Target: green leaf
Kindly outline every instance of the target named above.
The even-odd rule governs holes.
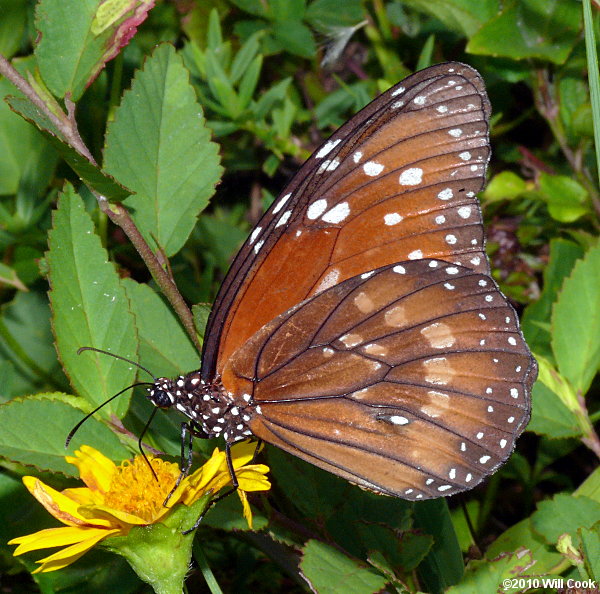
[[[420,502],[414,506],[415,527],[434,537],[433,547],[418,569],[419,574],[429,591],[440,591],[456,583],[461,579],[464,569],[461,551],[448,508],[448,504],[445,497],[433,500]]]
[[[538,300],[529,305],[525,310],[522,320],[522,328],[528,344],[533,351],[549,359],[553,358],[551,347],[551,339],[548,322],[551,318],[552,306],[565,279],[570,273],[577,260],[583,256],[584,252],[583,248],[578,244],[560,238],[550,241],[550,252],[547,265],[543,271],[543,290]]]
[[[531,572],[532,556],[530,551],[524,549],[511,553],[506,553],[491,561],[483,560],[470,561],[467,566],[467,570],[461,583],[445,590],[446,594],[472,594],[498,592],[503,591],[503,580],[517,577],[524,574],[528,576]]]
[[[467,45],[466,51],[473,54],[508,57],[516,60],[536,58],[563,65],[579,38],[581,27],[581,10],[577,2],[559,0],[512,0],[503,3],[503,8],[474,34]]]
[[[67,476],[80,476],[77,467],[64,461],[65,455],[71,455],[76,448],[83,444],[91,445],[109,458],[118,463],[129,456],[128,452],[120,443],[116,435],[104,424],[93,418],[88,419],[78,431],[68,449],[65,449],[65,439],[73,427],[83,418],[84,414],[80,409],[75,407],[77,399],[65,394],[53,393],[49,394],[39,394],[22,399],[17,399],[0,406],[0,425],[4,428],[0,435],[0,456],[22,465],[32,466],[41,471],[60,472]]]
[[[582,394],[586,393],[600,365],[600,294],[600,243],[587,252],[583,259],[577,262],[570,277],[566,279],[552,313],[552,346],[560,373],[568,380],[575,390]]]
[[[262,56],[257,56],[250,65],[243,76],[239,86],[239,97],[240,109],[246,109],[256,89],[262,66]]]
[[[257,56],[259,49],[259,40],[261,36],[261,33],[256,33],[247,39],[237,53],[231,65],[229,76],[229,78],[232,84],[236,84],[248,69]]]
[[[42,384],[52,386],[56,389],[68,390],[68,384],[57,361],[50,324],[50,310],[46,295],[36,292],[18,293],[12,302],[4,304],[2,308],[0,349],[4,358],[12,360],[22,375],[30,381],[29,391],[34,391],[36,386]]]
[[[483,195],[484,201],[488,203],[504,200],[512,200],[518,197],[527,190],[527,185],[525,181],[513,172],[509,171],[503,171],[493,177],[487,186]]]
[[[43,177],[44,190],[52,175],[54,166],[53,150],[48,144],[47,140],[32,126],[21,117],[13,112],[5,102],[1,100],[0,105],[0,168],[0,195],[16,194],[23,178],[29,170],[35,172],[39,168],[39,178]],[[35,68],[35,61],[33,57],[13,60],[13,65],[21,75],[25,76]],[[16,93],[15,87],[3,76],[0,80],[0,97]],[[4,14],[2,9],[0,4],[0,14]]]
[[[486,559],[493,560],[504,553],[515,553],[524,548],[530,551],[532,560],[535,560],[535,574],[544,574],[551,572],[561,560],[561,556],[553,550],[549,549],[546,543],[540,536],[533,532],[530,519],[527,518],[512,526],[497,538],[487,549],[485,555]]]
[[[486,1],[476,0],[404,0],[403,4],[432,16],[441,21],[449,28],[470,38],[481,26],[498,12],[499,4],[497,0]]]
[[[566,176],[551,175],[541,172],[539,182],[540,192],[547,203],[549,212],[554,219],[560,222],[569,223],[574,221],[583,216],[589,212],[588,201],[588,192],[578,182],[571,178]]]
[[[316,540],[309,540],[304,548],[300,565],[301,575],[308,583],[312,591],[322,594],[339,594],[351,592],[360,592],[369,593],[381,590],[385,586],[387,579],[372,570],[361,565],[356,561],[346,556],[336,549]]]
[[[0,54],[9,59],[17,52],[23,41],[23,36],[25,32],[28,18],[28,0],[0,0],[0,14],[2,17],[0,20]]]
[[[206,206],[222,171],[219,165],[218,146],[210,141],[210,134],[181,59],[170,45],[165,44],[158,47],[146,62],[144,70],[137,72],[130,91],[126,92],[113,121],[108,125],[105,155],[106,169],[138,193],[124,202],[131,209],[134,220],[149,242],[155,239],[169,257],[174,254],[183,246],[195,224],[197,216]]]
[[[18,277],[14,269],[7,265],[0,262],[0,283],[11,286],[21,291],[27,291],[27,288]]]
[[[82,346],[90,346],[107,350],[128,358],[136,359],[137,342],[133,316],[129,310],[129,304],[116,272],[93,229],[92,221],[84,209],[82,200],[73,190],[71,186],[67,186],[61,196],[53,218],[53,227],[50,232],[47,256],[51,289],[49,294],[53,313],[53,326],[57,348],[65,370],[76,392],[96,407],[135,379],[136,369],[110,356],[87,352],[77,355],[77,349]],[[127,407],[129,397],[123,396],[102,408],[104,416],[112,411],[121,419]]]
[[[311,58],[316,54],[316,45],[310,29],[299,20],[287,19],[289,20],[278,20],[273,25],[273,31],[275,39],[282,45],[285,50],[300,57]]]
[[[600,579],[600,555],[597,554],[600,549],[600,520],[591,529],[581,528],[578,531],[577,545],[582,557],[584,561],[584,565],[588,578],[594,580],[597,584]]]
[[[600,503],[585,496],[575,496],[564,494],[559,494],[550,500],[539,502],[537,511],[531,516],[532,526],[536,533],[543,537],[547,544],[555,545],[562,534],[567,533],[573,536],[579,527],[590,528],[600,519]]]
[[[313,27],[326,34],[341,28],[352,27],[364,20],[367,16],[362,0],[346,0],[343,6],[343,10],[340,10],[340,4],[338,0],[313,0],[306,9],[305,20]]]
[[[139,336],[139,360],[156,375],[171,377],[199,368],[199,355],[190,340],[173,311],[158,294],[146,285],[136,283],[131,279],[124,279],[122,283],[125,289],[135,317]]]
[[[203,304],[197,304],[192,307],[193,314],[194,318],[194,323],[197,331],[200,336],[204,337],[206,326],[211,310],[211,305],[202,303]]]
[[[122,45],[126,44],[153,4],[145,0],[130,0],[126,9],[119,12],[117,18],[110,17],[105,10],[114,4],[113,0],[101,4],[96,0],[80,0],[74,3],[66,3],[61,0],[40,0],[36,10],[36,26],[40,34],[40,40],[35,49],[42,78],[54,95],[60,98],[69,96],[70,100],[77,101],[103,68],[106,62],[117,54]]]
[[[272,109],[275,103],[283,101],[286,95],[289,86],[292,81],[292,77],[286,77],[275,84],[264,93],[257,102],[255,107],[253,108],[253,112],[258,119],[264,118]]]
[[[46,116],[27,100],[14,97],[7,97],[6,100],[11,109],[38,128],[85,183],[110,200],[115,201],[121,201],[132,193],[79,153],[72,147],[68,143],[62,134]]]
[[[531,420],[526,429],[530,431],[553,438],[577,437],[581,435],[582,429],[575,414],[565,404],[563,400],[552,388],[546,385],[541,378],[534,385],[532,393],[532,413]],[[538,362],[543,361],[538,357]]]

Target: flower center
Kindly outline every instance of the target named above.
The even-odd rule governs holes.
[[[137,516],[151,523],[162,508],[164,500],[179,476],[180,470],[177,464],[166,462],[157,458],[151,458],[150,462],[156,474],[157,480],[151,472],[146,462],[142,456],[136,456],[132,462],[126,461],[119,466],[113,477],[109,491],[105,495],[105,505]]]

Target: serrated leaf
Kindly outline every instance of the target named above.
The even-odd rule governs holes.
[[[566,279],[552,311],[552,347],[560,373],[568,380],[575,390],[583,394],[587,392],[600,364],[600,293],[600,243],[587,252],[582,260],[577,262],[570,277]]]
[[[513,0],[504,3],[501,10],[474,33],[467,45],[466,51],[473,54],[509,57],[517,60],[531,58],[536,58],[550,61],[556,64],[563,64],[579,39],[581,24],[581,11],[577,3],[571,2],[540,0]]]
[[[569,275],[576,261],[584,255],[584,249],[579,245],[563,239],[555,239],[550,242],[550,252],[547,265],[543,272],[543,290],[538,300],[528,306],[525,310],[522,320],[522,327],[526,340],[532,351],[549,359],[553,357],[551,349],[551,338],[548,322],[551,318],[552,306],[564,281],[565,277]]]
[[[91,445],[113,460],[119,462],[128,457],[129,453],[120,443],[116,435],[104,424],[93,418],[87,420],[76,435],[69,449],[65,449],[65,440],[70,430],[83,418],[84,412],[63,400],[68,399],[75,400],[65,394],[53,393],[51,394],[40,394],[22,399],[17,399],[0,406],[0,426],[4,427],[0,435],[0,456],[19,464],[34,467],[41,471],[61,472],[67,476],[78,476],[78,469],[65,461],[64,457],[72,454],[74,450],[82,444]]]
[[[574,536],[579,527],[591,528],[600,518],[600,503],[582,495],[576,496],[564,494],[558,494],[553,499],[540,502],[537,510],[531,517],[532,526],[536,533],[543,537],[547,544],[555,545],[562,534],[567,533]]]
[[[135,315],[139,338],[139,361],[156,375],[171,377],[194,370],[199,368],[199,355],[171,308],[164,302],[159,295],[146,285],[139,284],[129,278],[122,281],[131,305],[131,309]]]
[[[128,10],[123,11],[114,19],[97,16],[103,5],[97,0],[79,0],[73,3],[66,3],[62,0],[40,0],[36,10],[36,26],[40,33],[40,40],[35,49],[36,55],[43,80],[55,96],[62,98],[68,95],[73,101],[77,101],[103,68],[106,62],[114,57],[122,46],[126,45],[135,32],[137,27],[146,17],[146,13],[154,4],[153,0],[130,0]],[[110,6],[113,0],[104,3]]]
[[[105,169],[138,193],[124,202],[131,209],[134,220],[149,242],[153,243],[155,238],[169,257],[183,246],[195,224],[198,215],[206,206],[222,171],[219,165],[218,146],[210,141],[210,134],[181,59],[171,46],[165,44],[158,47],[145,63],[144,70],[137,72],[130,91],[126,92],[113,120],[108,127],[105,154]]]
[[[8,96],[6,100],[11,109],[38,128],[79,176],[82,180],[108,199],[114,201],[122,201],[132,193],[121,185],[114,179],[92,163],[70,146],[62,134],[46,116],[27,100]]]
[[[531,552],[531,557],[535,562],[535,571],[541,574],[549,573],[561,560],[561,556],[556,551],[549,549],[545,541],[538,535],[533,532],[530,520],[531,519],[527,518],[512,526],[497,538],[488,548],[485,555],[488,560],[492,560],[498,557],[504,553],[513,553],[520,549],[525,548]]]
[[[476,594],[484,592],[501,592],[503,587],[503,580],[517,577],[523,574],[530,575],[533,562],[531,552],[524,548],[515,552],[504,554],[491,561],[476,560],[469,562],[464,576],[460,583],[446,590],[446,594]]]
[[[92,222],[85,210],[81,199],[70,186],[66,186],[53,217],[53,227],[49,235],[49,250],[46,256],[48,262],[51,290],[49,294],[53,313],[53,327],[58,351],[65,370],[76,392],[96,407],[135,379],[136,370],[109,356],[87,352],[77,356],[77,349],[82,346],[90,346],[111,351],[122,356],[135,359],[137,348],[136,330],[126,295],[113,265],[109,263],[107,255],[94,231]],[[128,398],[125,394],[102,409],[104,416],[113,411],[120,419],[128,406]]]
[[[385,577],[362,565],[330,546],[316,540],[309,540],[304,548],[300,565],[301,574],[313,591],[322,594],[339,594],[353,592],[368,594],[377,592],[384,587],[387,581]]]

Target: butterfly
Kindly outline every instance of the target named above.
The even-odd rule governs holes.
[[[183,428],[192,436],[225,439],[228,453],[232,443],[253,436],[372,491],[415,501],[450,495],[474,487],[506,461],[530,417],[530,393],[538,368],[520,331],[518,317],[490,275],[481,211],[476,195],[483,187],[490,154],[489,131],[490,105],[482,79],[472,67],[452,61],[419,71],[385,92],[347,122],[314,152],[263,216],[235,258],[220,289],[207,324],[201,369],[175,379],[158,378],[149,390],[149,399],[159,408],[175,407],[188,418]]]

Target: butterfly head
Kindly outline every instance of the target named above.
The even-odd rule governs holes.
[[[158,378],[148,389],[148,398],[155,407],[164,409],[169,408],[175,404],[176,399],[175,394],[178,389],[175,380],[164,378]]]

